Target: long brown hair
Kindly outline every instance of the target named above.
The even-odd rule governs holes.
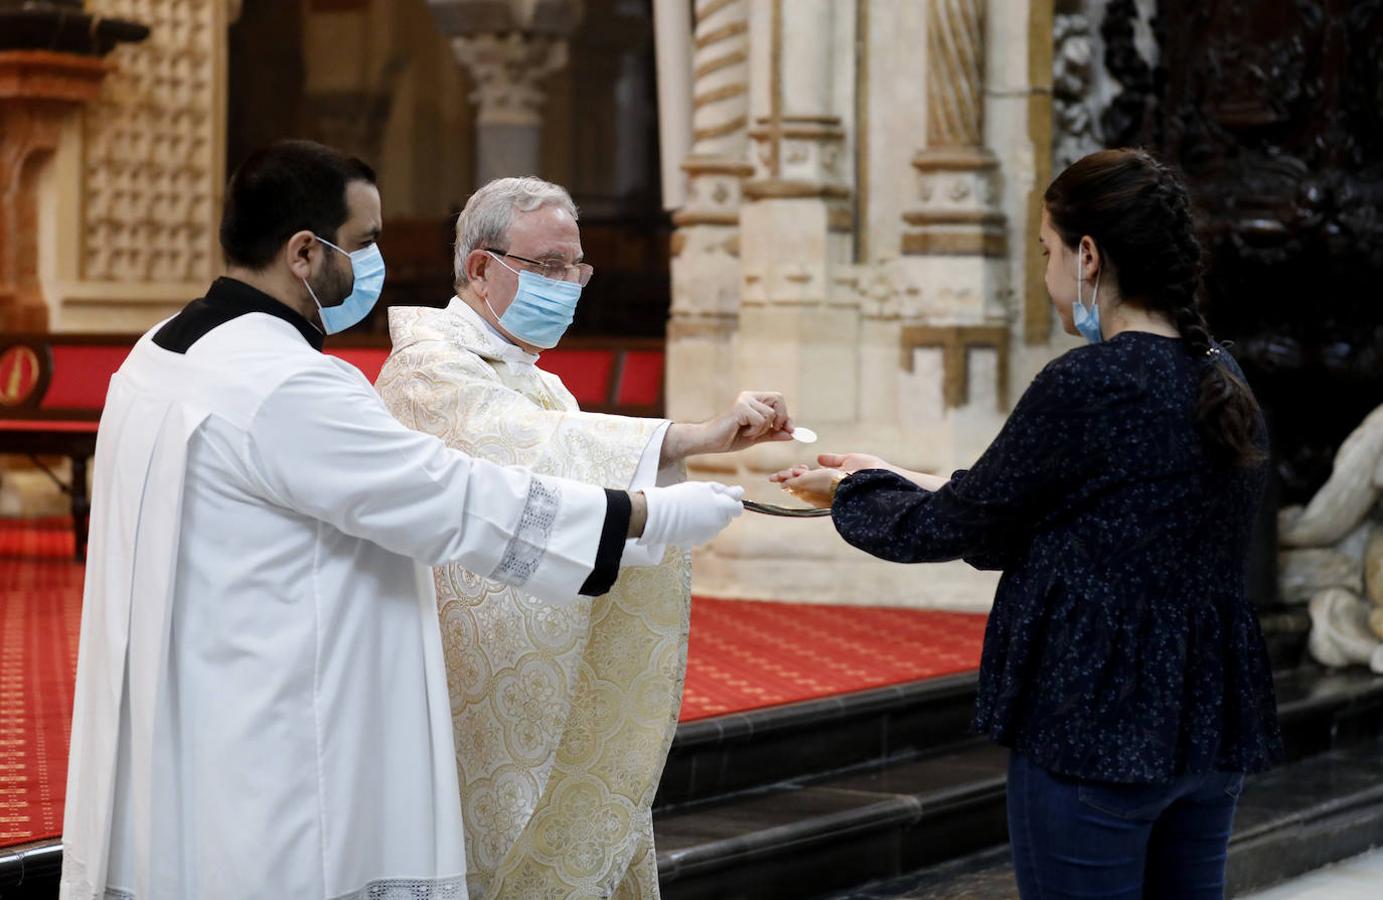
[[[1067,247],[1076,250],[1083,236],[1090,236],[1114,271],[1120,296],[1135,301],[1151,311],[1164,313],[1172,320],[1191,354],[1204,361],[1196,420],[1209,455],[1219,461],[1247,467],[1263,461],[1264,453],[1255,441],[1260,409],[1247,385],[1223,360],[1199,308],[1202,252],[1195,231],[1189,191],[1173,171],[1142,150],[1119,149],[1098,151],[1073,163],[1054,180],[1043,197],[1053,227]]]

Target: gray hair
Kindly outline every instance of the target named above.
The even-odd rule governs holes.
[[[456,223],[456,239],[454,247],[454,266],[455,284],[459,287],[469,283],[464,267],[472,250],[491,248],[507,249],[507,233],[516,212],[530,212],[550,205],[566,210],[574,220],[578,218],[577,209],[568,192],[562,187],[531,175],[495,179],[479,189],[468,200]]]

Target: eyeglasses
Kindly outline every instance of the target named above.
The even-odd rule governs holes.
[[[591,265],[583,263],[569,265],[561,262],[544,262],[523,257],[508,252],[486,247],[485,252],[507,257],[523,264],[535,274],[558,281],[576,282],[585,287],[595,271]]]

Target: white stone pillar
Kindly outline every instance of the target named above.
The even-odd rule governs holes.
[[[733,340],[738,323],[740,284],[739,222],[742,180],[753,172],[748,160],[749,70],[749,0],[697,0],[694,6],[691,121],[692,151],[679,165],[685,174],[685,202],[672,218],[677,227],[671,248],[672,302],[668,336],[667,408],[672,417],[684,420],[704,419],[718,411],[735,391]]]
[[[451,40],[453,52],[475,85],[470,99],[475,103],[476,181],[478,186],[498,177],[542,173],[544,80],[567,64],[567,40],[584,14],[581,0],[426,0],[439,30]]]
[[[782,390],[798,423],[814,428],[832,448],[855,430],[858,415],[859,319],[857,304],[832,289],[835,271],[849,265],[850,197],[844,155],[846,135],[841,106],[847,104],[855,85],[840,82],[837,54],[851,46],[855,19],[854,4],[829,0],[767,0],[748,4],[750,95],[748,101],[750,174],[738,184],[743,197],[738,216],[739,302],[731,365],[735,387]],[[832,577],[830,558],[844,549],[830,528],[818,521],[754,518],[736,524],[693,560],[701,588],[730,596],[788,598],[823,595],[824,580]],[[742,483],[755,499],[792,503],[766,476],[775,469],[812,458],[817,448],[795,443],[769,443],[737,455],[693,460],[696,473]]]
[[[904,283],[914,288],[914,301],[904,305],[903,356],[915,347],[940,350],[944,358],[946,409],[977,400],[968,389],[971,350],[982,348],[995,354],[998,381],[1007,380],[1009,289],[1007,220],[1000,207],[999,161],[984,143],[986,0],[929,0],[927,15],[927,144],[913,159],[917,180],[917,201],[904,215],[901,269]],[[998,384],[999,396],[987,399],[1003,408],[1005,384]]]
[[[693,18],[691,0],[653,0],[659,126],[660,161],[663,205],[666,210],[675,210],[682,207],[686,199],[686,187],[681,164],[692,148],[692,38]]]
[[[504,34],[483,34],[454,37],[451,44],[456,58],[467,70],[475,86],[470,98],[476,105],[476,185],[482,185],[498,177],[541,173],[542,168],[543,138],[542,106],[546,98],[542,84],[545,78],[565,66],[567,58],[567,42],[558,38],[511,32]]]
[[[804,423],[816,428],[832,421],[851,422],[856,418],[857,309],[851,304],[831,304],[831,268],[849,261],[837,255],[832,230],[850,227],[849,192],[842,171],[845,134],[836,106],[833,57],[837,30],[852,27],[851,5],[829,0],[776,0],[755,5],[752,38],[756,71],[766,75],[751,97],[754,176],[744,184],[745,202],[741,210],[742,294],[736,367],[745,385],[774,385],[788,394]]]

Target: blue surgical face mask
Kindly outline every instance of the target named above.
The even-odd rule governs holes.
[[[504,330],[518,339],[535,347],[547,349],[555,346],[572,322],[582,290],[582,284],[547,278],[526,270],[518,271],[509,266],[495,253],[487,251],[501,265],[518,276],[518,285],[514,298],[502,316],[497,314],[486,300],[486,305]]]
[[[1094,293],[1089,310],[1085,307],[1082,296],[1083,288],[1080,267],[1078,262],[1076,277],[1077,294],[1076,301],[1073,307],[1073,320],[1077,331],[1091,343],[1100,343],[1103,339],[1099,315],[1098,300],[1100,277],[1097,273]]]
[[[372,244],[350,253],[321,237],[316,237],[321,243],[345,255],[350,259],[354,279],[352,291],[339,305],[323,308],[309,283],[304,279],[304,283],[318,308],[323,330],[326,334],[335,334],[344,331],[366,318],[376,304],[380,296],[385,277],[385,264],[377,244]]]

